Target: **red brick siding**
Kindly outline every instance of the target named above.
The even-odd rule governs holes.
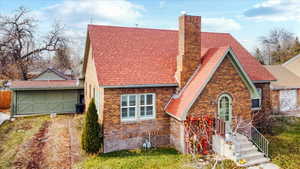
[[[183,15],[179,17],[179,31],[178,33],[179,41],[178,45],[179,53],[177,57],[177,72],[177,78],[179,82],[179,86],[182,87],[185,85],[188,80],[192,75],[198,66],[200,62],[201,46],[199,45],[201,40],[201,17],[197,16],[196,16]]]
[[[271,94],[270,83],[257,83],[255,85],[257,88],[261,88],[262,90],[262,96],[261,109],[260,111],[266,114],[271,114],[272,110],[272,101]]]
[[[278,113],[280,110],[280,99],[279,95],[280,91],[278,90],[271,90],[271,102],[272,112],[274,113]]]
[[[149,131],[153,137],[150,138],[154,146],[161,146],[170,145],[170,116],[164,112],[164,107],[167,103],[172,95],[175,91],[175,88],[169,88],[141,88],[119,89],[104,89],[104,102],[103,123],[104,145],[104,152],[108,152],[125,149],[130,149],[141,148],[146,138],[148,138]],[[132,122],[121,122],[120,115],[120,96],[123,94],[140,94],[143,93],[156,93],[156,118],[152,120],[148,120]]]
[[[190,110],[188,115],[194,116],[198,116],[202,113],[213,113],[213,114],[218,112],[218,99],[221,94],[226,93],[232,96],[232,109],[233,117],[237,115],[241,115],[246,120],[251,119],[251,99],[250,92],[237,71],[228,57],[226,57],[221,64],[214,74],[212,78],[199,96]]]

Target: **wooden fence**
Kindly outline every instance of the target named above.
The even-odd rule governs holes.
[[[9,109],[11,105],[12,93],[11,91],[7,90],[0,90],[0,109]]]

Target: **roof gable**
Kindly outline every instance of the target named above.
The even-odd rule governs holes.
[[[86,42],[86,46],[90,44],[93,49],[93,53],[99,84],[105,87],[119,86],[166,85],[176,85],[177,83],[175,78],[176,66],[176,57],[178,53],[178,31],[172,30],[151,29],[108,26],[104,26],[88,25],[88,34]],[[231,46],[245,70],[248,74],[251,80],[256,81],[267,81],[274,80],[274,77],[244,48],[229,34],[225,33],[215,33],[201,32],[201,54],[204,54],[207,49],[225,46]],[[87,47],[86,47],[85,56],[85,63],[86,63],[88,51]],[[85,72],[86,64],[84,64],[83,74]]]
[[[33,80],[68,80],[69,78],[62,73],[60,72],[55,69],[51,68],[47,68],[47,69],[32,79]]]
[[[172,116],[180,120],[184,120],[186,117],[188,112],[196,100],[202,92],[210,80],[217,69],[225,58],[226,57],[230,58],[235,68],[248,88],[250,92],[252,98],[258,98],[259,96],[255,87],[245,71],[231,48],[227,47],[222,47],[218,48],[208,49],[203,63],[195,72],[185,87],[181,91],[178,95],[173,96],[170,101],[165,107],[165,111]]]
[[[286,61],[286,62],[281,65],[286,66],[287,66],[287,65],[297,61],[297,59],[299,63],[300,58],[300,54],[299,54],[295,56]]]
[[[295,74],[289,70],[284,66],[280,65],[266,65],[265,67],[276,77],[277,81],[275,81],[271,82],[271,88],[276,90],[285,89],[295,89],[300,88],[300,77]]]

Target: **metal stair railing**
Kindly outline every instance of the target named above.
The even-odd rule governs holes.
[[[260,151],[265,154],[266,157],[268,157],[269,145],[269,141],[253,126],[249,126],[247,130],[239,130],[240,134],[242,134],[249,138],[248,139],[254,143],[254,144],[259,150]]]

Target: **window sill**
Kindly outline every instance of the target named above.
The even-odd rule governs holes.
[[[123,120],[125,119],[121,120],[121,123],[136,123],[140,122],[145,121],[155,120],[155,117],[147,117],[147,118],[133,119],[129,119]]]
[[[257,110],[261,110],[261,107],[256,107],[258,108],[252,108],[250,109],[256,111]]]

